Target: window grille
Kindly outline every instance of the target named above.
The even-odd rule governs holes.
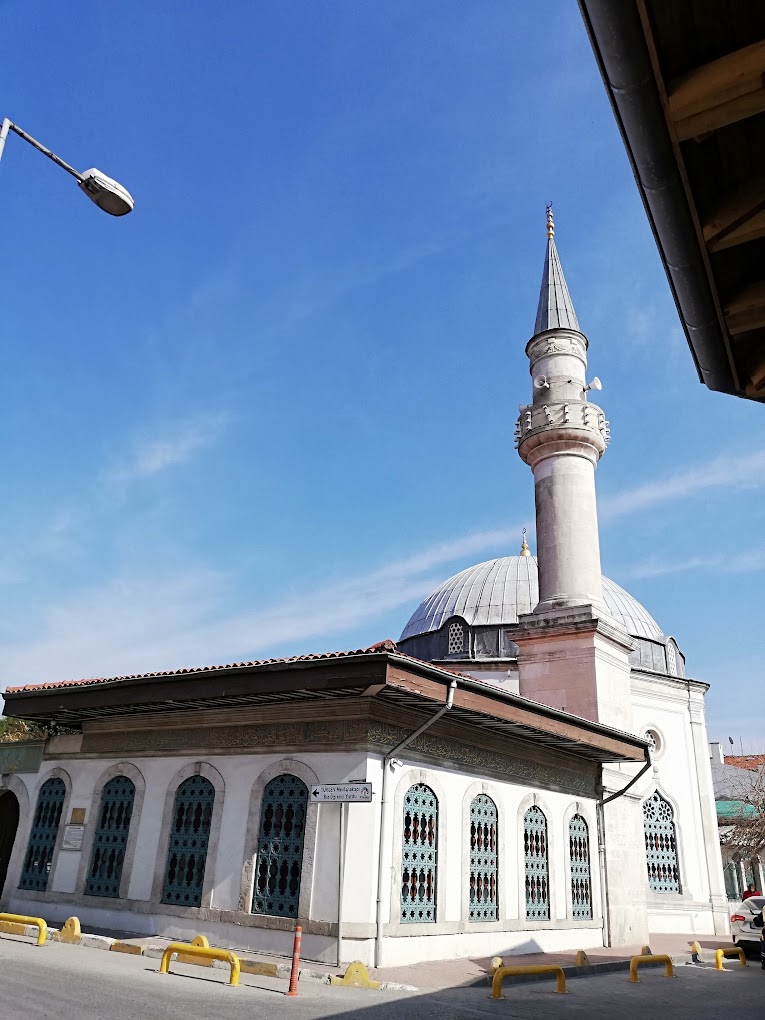
[[[668,671],[670,675],[677,675],[677,662],[675,646],[673,641],[669,641],[666,647],[667,651]]]
[[[296,775],[282,774],[270,781],[265,788],[263,796],[259,839],[255,870],[255,880],[251,912],[274,916],[297,917],[298,913],[308,796],[307,786]]]
[[[675,827],[672,807],[657,791],[643,803],[645,841],[649,884],[652,890],[658,892],[681,892]]]
[[[438,816],[438,803],[436,795],[427,785],[419,783],[414,785],[408,790],[404,801],[402,847],[401,921],[405,923],[436,922],[437,840]]]
[[[544,814],[540,808],[533,806],[526,811],[524,818],[525,891],[526,903],[526,916],[527,920],[550,919],[549,893],[549,872],[547,822]]]
[[[46,891],[65,797],[65,783],[59,778],[53,778],[46,781],[42,786],[39,793],[20,881],[18,888],[39,891]]]
[[[498,815],[496,805],[492,799],[486,795],[481,794],[472,801],[470,809],[470,846],[469,921],[493,921],[498,919]]]
[[[569,845],[571,876],[572,917],[583,919],[591,919],[593,915],[592,903],[589,834],[587,822],[581,815],[575,814],[569,824]]]
[[[448,634],[448,655],[463,653],[464,648],[464,632],[462,624],[457,621],[450,623]]]
[[[213,785],[201,775],[194,775],[180,784],[175,797],[168,852],[168,858],[162,897],[163,903],[194,907],[201,905],[204,878],[215,793]]]
[[[94,836],[90,866],[85,888],[85,894],[118,898],[135,794],[135,786],[127,776],[118,776],[109,781],[103,788],[98,823]]]

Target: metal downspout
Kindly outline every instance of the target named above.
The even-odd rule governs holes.
[[[388,837],[388,816],[387,807],[389,798],[388,779],[396,755],[436,722],[448,711],[452,708],[457,684],[457,678],[450,681],[446,702],[437,712],[386,754],[383,760],[383,776],[382,780],[380,834],[378,853],[378,874],[376,916],[375,967],[382,967],[382,951],[384,920],[383,898],[384,890],[384,861],[385,849]]]
[[[602,766],[601,775],[600,796],[596,803],[596,812],[598,836],[598,847],[602,909],[603,913],[603,941],[604,947],[610,947],[612,939],[611,934],[607,868],[604,805],[624,795],[645,773],[651,767],[650,749],[645,748],[646,762],[642,769],[620,790],[606,798],[601,795],[605,792],[602,783]]]

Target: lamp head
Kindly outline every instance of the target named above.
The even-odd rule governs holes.
[[[115,216],[125,215],[134,209],[134,200],[128,191],[119,183],[94,167],[82,173],[79,186],[90,199],[104,211]]]

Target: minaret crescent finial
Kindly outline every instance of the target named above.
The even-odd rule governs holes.
[[[551,202],[548,203],[546,208],[547,216],[547,235],[548,239],[554,239],[553,207]]]
[[[520,553],[521,556],[530,556],[530,550],[526,540],[526,530],[525,526],[522,530],[523,537],[521,550]]]

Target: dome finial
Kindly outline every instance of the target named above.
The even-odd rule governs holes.
[[[520,554],[522,556],[530,556],[530,550],[526,540],[526,530],[525,526],[522,530],[523,537],[521,549]]]
[[[554,239],[553,207],[551,202],[548,203],[546,208],[547,216],[547,235],[548,239]]]

